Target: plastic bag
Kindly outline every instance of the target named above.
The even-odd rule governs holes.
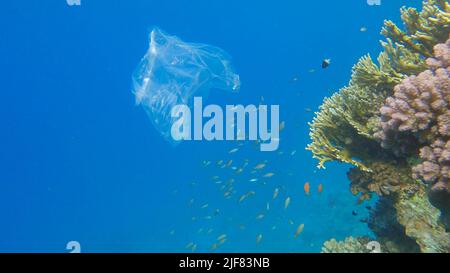
[[[239,77],[232,68],[228,54],[219,48],[204,44],[186,43],[175,36],[171,36],[165,33],[158,28],[151,30],[149,48],[133,75],[133,91],[137,103],[143,106],[155,127],[165,138],[173,143],[175,142],[171,137],[171,127],[176,118],[171,118],[171,111],[174,106],[180,104],[191,106],[193,96],[206,96],[212,88],[237,92],[240,85]]]

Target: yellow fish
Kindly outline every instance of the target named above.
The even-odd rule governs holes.
[[[275,175],[274,173],[270,172],[266,174],[262,177],[269,178]]]
[[[283,120],[279,125],[279,131],[281,132],[285,127],[285,123]]]
[[[291,201],[291,199],[292,198],[288,197],[285,199],[284,208],[287,209]]]
[[[215,243],[211,246],[210,250],[211,252],[216,250],[217,249],[219,245],[216,243]]]
[[[304,228],[304,224],[302,224],[304,223],[300,224],[297,228],[295,233],[294,236],[296,238],[300,235]]]
[[[272,197],[273,200],[276,199],[279,193],[279,188],[275,188],[273,195],[273,199]]]
[[[254,168],[254,169],[258,170],[262,169],[267,165],[264,163],[259,163],[261,164],[257,164]]]
[[[223,234],[219,236],[218,235],[217,240],[220,241],[228,236],[225,234]]]

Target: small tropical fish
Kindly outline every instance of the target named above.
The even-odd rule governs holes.
[[[239,174],[243,172],[243,168],[238,168],[235,172],[235,174]]]
[[[268,201],[266,204],[266,210],[269,210],[270,209],[270,205]]]
[[[247,198],[254,195],[255,193],[254,191],[250,191],[240,197],[239,202],[240,203],[246,199]]]
[[[262,241],[263,235],[262,234],[258,234],[256,238],[256,243],[258,244]]]
[[[273,200],[276,199],[279,193],[279,188],[275,188],[273,195],[273,199],[272,197]]]
[[[220,214],[220,210],[219,209],[215,209],[214,214],[214,216],[218,216]]]
[[[222,165],[224,161],[222,160],[219,160],[219,162],[218,160],[216,164],[219,166]]]
[[[247,196],[248,195],[244,194],[240,197],[239,202],[239,203],[243,202],[247,197]]]
[[[364,26],[363,26],[360,28],[360,32],[366,32],[367,30],[368,29]]]
[[[274,173],[270,172],[266,174],[262,177],[269,178],[275,175]]]
[[[214,180],[218,180],[220,177],[216,175],[217,176],[213,176],[212,179]]]
[[[265,215],[261,213],[262,214],[258,214],[256,218],[258,220],[259,220],[263,219]]]
[[[193,203],[194,205],[195,199],[193,198],[189,200],[188,205],[190,207],[192,207]]]
[[[294,236],[296,238],[301,234],[304,228],[304,224],[303,223],[299,225],[296,230]]]
[[[292,225],[294,224],[294,221],[291,219],[289,219],[288,222],[291,226]]]
[[[197,244],[193,244],[195,245],[192,245],[191,250],[193,252],[195,252],[197,248]]]
[[[199,228],[197,232],[197,233],[201,234],[203,232],[203,228]]]
[[[216,243],[212,244],[212,245],[210,249],[211,252],[217,250],[217,249],[219,246],[219,244]]]
[[[231,154],[236,153],[239,149],[240,148],[235,148],[231,150],[230,149],[229,154]]]
[[[233,161],[234,160],[229,160],[225,166],[228,167],[230,167],[232,165]]]
[[[324,69],[328,67],[331,63],[331,59],[324,59],[322,62],[322,68]]]
[[[210,205],[206,203],[207,204],[202,205],[201,208],[204,209],[208,207]]]
[[[254,168],[255,170],[259,170],[264,168],[266,165],[265,163],[261,163],[257,164]]]
[[[285,127],[285,123],[283,120],[279,125],[279,131],[281,132]]]
[[[310,183],[308,182],[307,181],[304,185],[304,191],[306,195],[309,195],[310,193]]]
[[[318,186],[318,193],[320,194],[323,190],[323,186],[324,185],[320,184]]]
[[[303,109],[306,111],[304,112],[312,112],[312,109],[308,107]]]
[[[288,197],[285,199],[284,208],[287,209],[291,201],[291,199],[292,198]]]
[[[219,240],[219,244],[224,244],[226,242],[227,238],[222,238],[224,239]]]
[[[299,79],[299,77],[297,76],[293,76],[290,81],[291,82],[297,82]]]
[[[357,216],[358,214],[358,212],[354,210],[353,209],[352,214],[353,216]]]
[[[275,225],[271,227],[271,230],[276,230],[277,227]]]
[[[195,243],[191,242],[189,243],[184,247],[188,249],[193,247],[195,245],[193,244]]]
[[[256,182],[259,180],[257,178],[253,178],[248,181],[252,182]]]
[[[211,163],[212,162],[208,160],[204,160],[203,162],[203,166],[206,167],[210,165]]]
[[[223,234],[219,236],[218,235],[217,240],[220,241],[228,236],[225,234]]]
[[[296,150],[294,150],[289,154],[292,156],[296,154]]]
[[[315,69],[311,69],[307,71],[310,73],[314,73],[315,71]]]
[[[212,216],[205,216],[205,220],[211,220],[212,218]]]

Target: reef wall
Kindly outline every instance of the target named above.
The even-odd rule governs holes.
[[[393,231],[391,238],[389,232],[384,232],[381,242],[391,242],[390,252],[407,252],[406,246],[412,251],[433,252],[450,252],[450,237],[448,233],[450,202],[449,186],[450,168],[450,143],[449,139],[450,123],[450,81],[449,77],[450,47],[450,6],[448,1],[429,0],[424,2],[421,12],[413,8],[401,8],[401,16],[405,30],[402,30],[391,21],[385,21],[382,33],[387,39],[381,42],[383,50],[378,57],[376,64],[369,55],[362,57],[353,68],[352,77],[348,85],[324,100],[310,125],[310,135],[312,142],[307,147],[319,161],[318,168],[324,168],[327,161],[335,160],[355,165],[348,173],[352,193],[359,195],[360,201],[368,199],[374,194],[380,196],[383,203],[389,203],[390,213],[395,216],[385,225],[392,225]],[[383,210],[379,209],[372,217],[371,224],[383,218]],[[403,241],[399,239],[398,232],[403,233]]]

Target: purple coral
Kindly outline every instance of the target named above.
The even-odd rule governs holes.
[[[412,171],[415,178],[419,178],[429,183],[433,184],[432,191],[449,191],[450,163],[450,80],[450,39],[444,44],[439,44],[434,47],[434,57],[426,60],[429,69],[416,76],[411,76],[405,79],[395,87],[393,96],[387,98],[385,104],[380,110],[381,117],[380,130],[374,136],[379,139],[383,147],[390,149],[398,155],[406,152],[408,146],[421,146],[419,155],[423,162],[414,167]]]

